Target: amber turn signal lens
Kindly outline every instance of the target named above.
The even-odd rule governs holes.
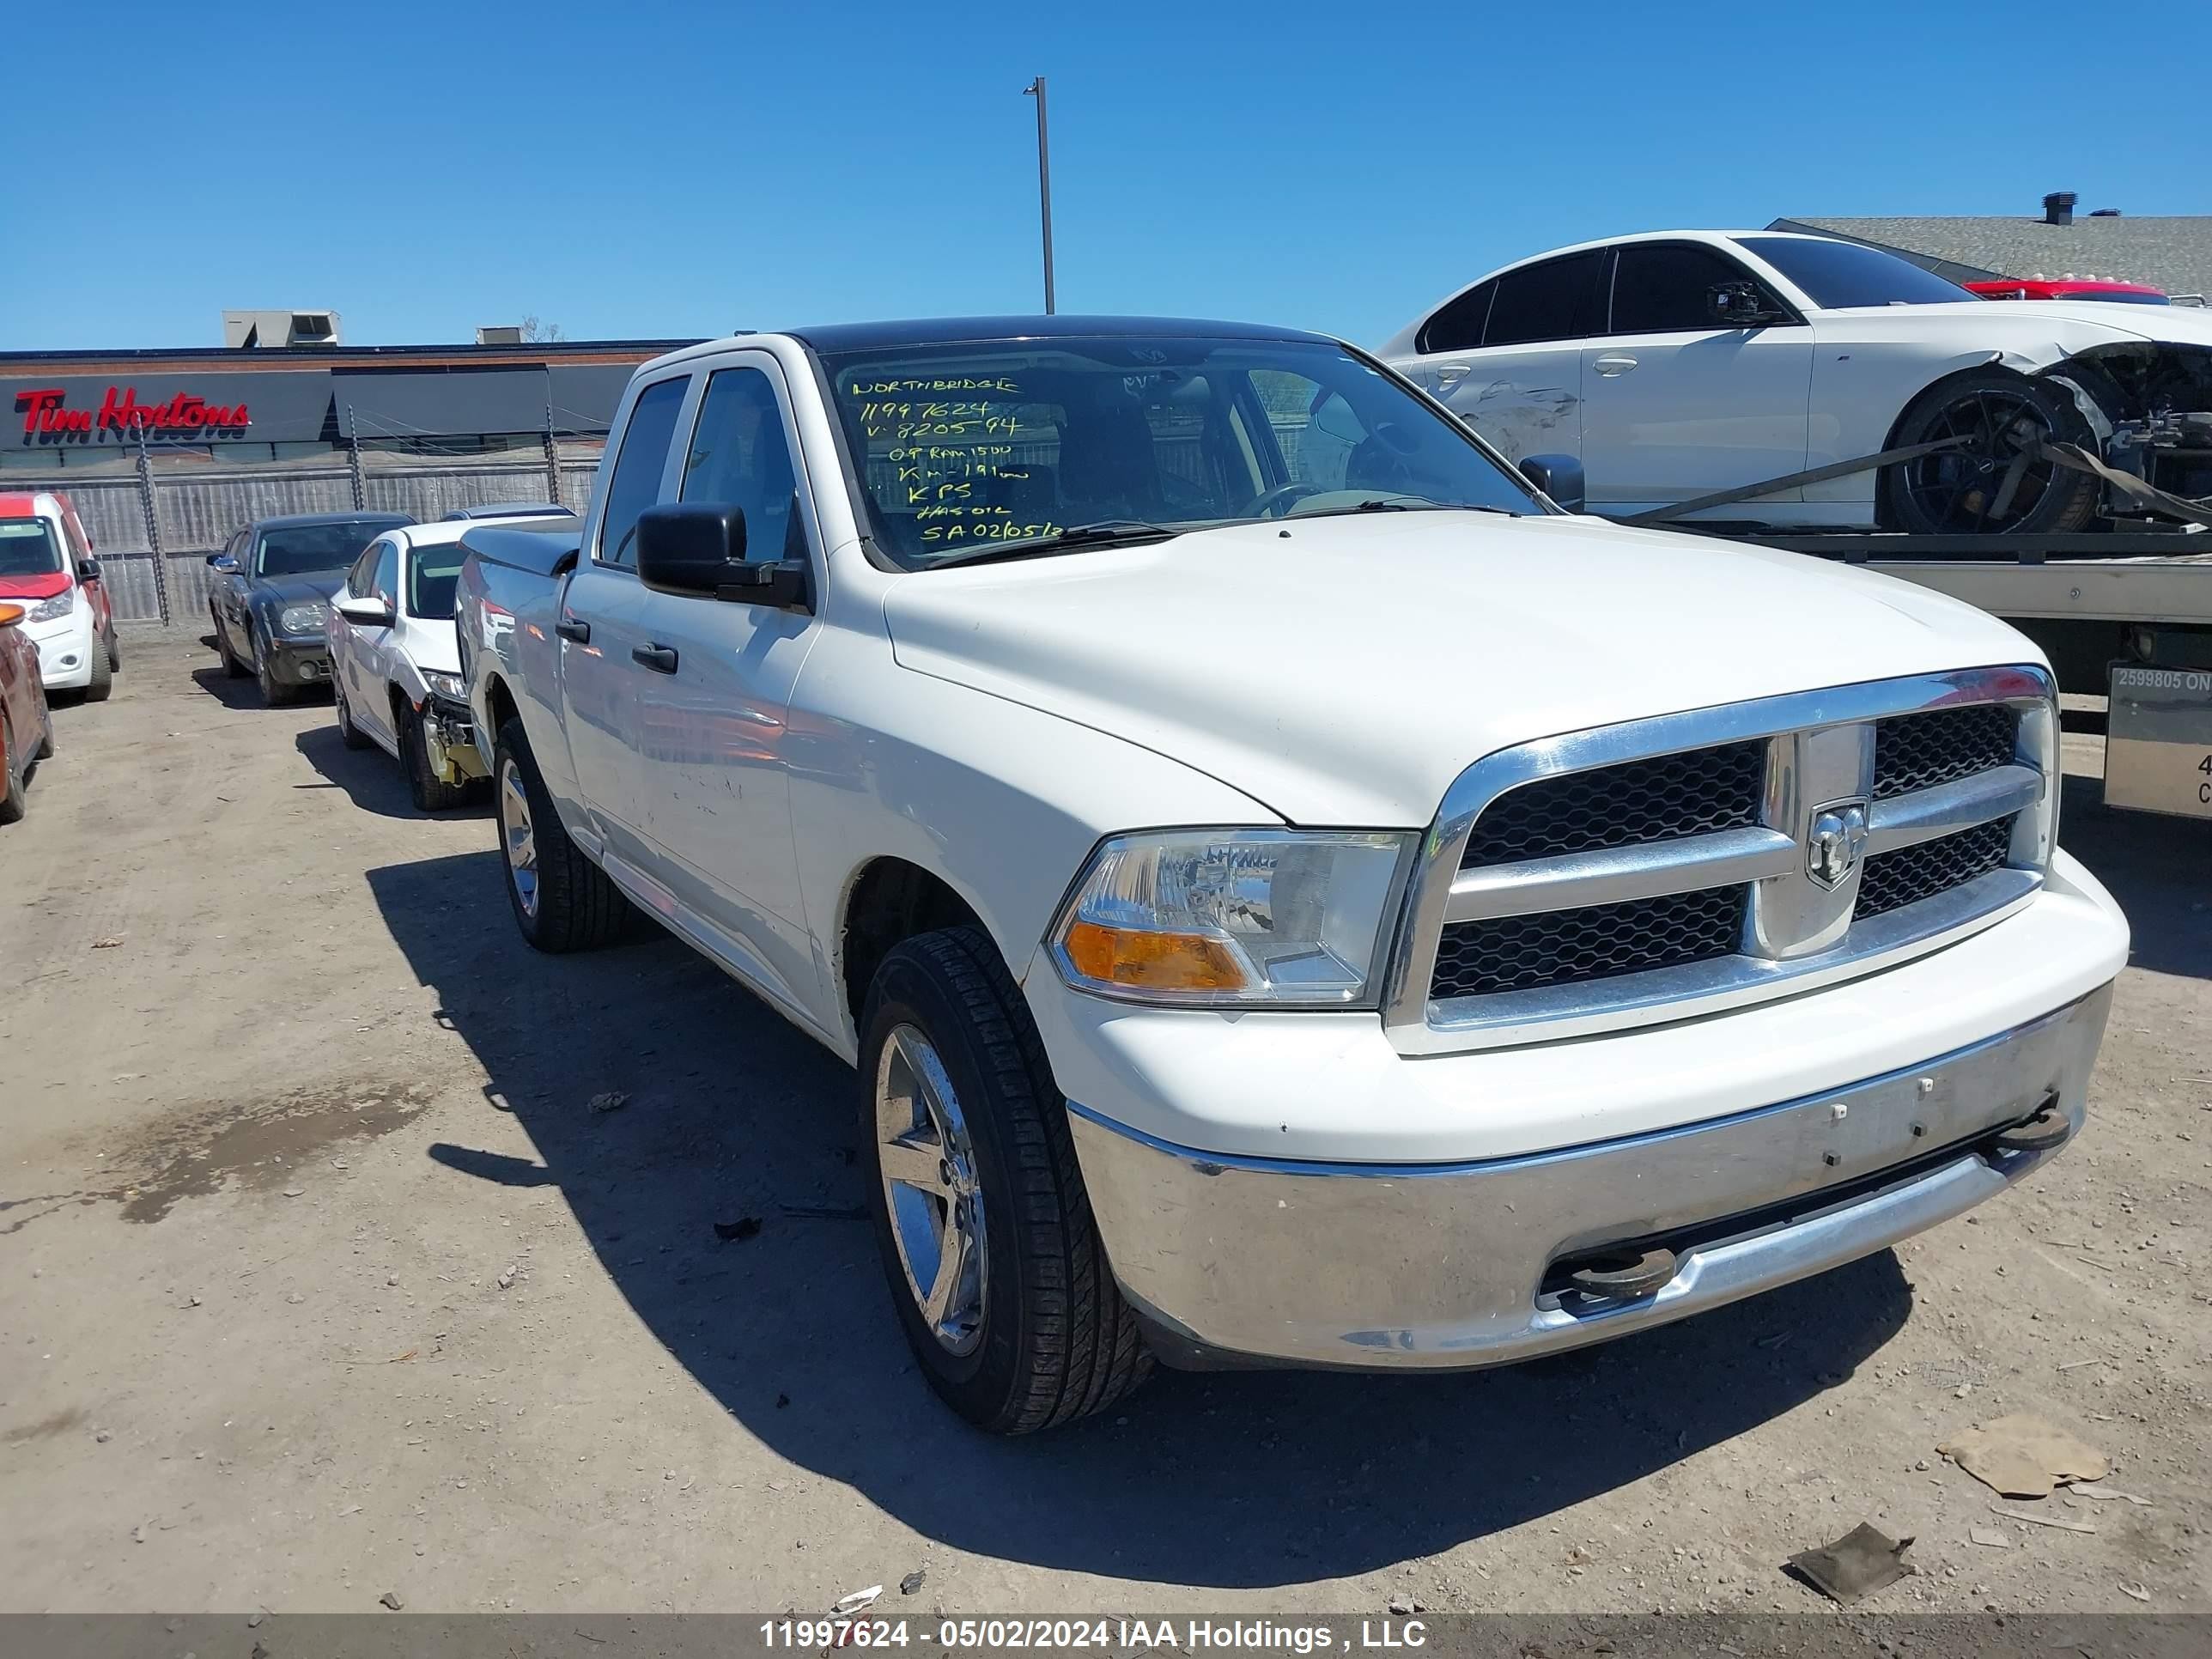
[[[1244,988],[1247,977],[1233,952],[1218,940],[1190,934],[1129,931],[1078,920],[1067,931],[1063,945],[1069,961],[1081,975],[1096,981],[1155,990],[1235,991]]]

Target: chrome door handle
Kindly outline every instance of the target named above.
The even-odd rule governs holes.
[[[1601,377],[1613,378],[1638,368],[1638,360],[1632,356],[1616,354],[1607,354],[1595,358],[1592,366]]]

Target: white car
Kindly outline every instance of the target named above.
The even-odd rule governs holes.
[[[332,602],[328,628],[336,719],[342,738],[349,749],[380,745],[404,764],[415,805],[425,811],[460,805],[483,771],[475,763],[455,635],[455,589],[462,559],[461,535],[472,526],[502,520],[473,517],[389,529],[364,548]],[[550,515],[532,506],[512,515],[539,524]]]
[[[2088,473],[2063,468],[2039,454],[2039,439],[2069,441],[2181,497],[2212,493],[2212,317],[2193,310],[2075,301],[1996,306],[1889,252],[1837,239],[1790,233],[1674,231],[1583,244],[1514,264],[1458,291],[1381,347],[1379,352],[1514,459],[1553,453],[1581,459],[1588,511],[1620,518],[1911,445],[1956,439],[1958,447],[1884,468],[1802,484],[1694,516],[1792,527],[1879,527],[1925,533],[2072,531],[2106,512],[2136,510]]]
[[[35,648],[43,684],[49,692],[81,691],[89,702],[103,702],[109,696],[121,659],[112,604],[89,541],[68,494],[40,490],[30,494],[0,492],[0,603],[20,603],[26,613],[17,625]]]
[[[561,533],[471,528],[459,624],[477,730],[492,753],[505,887],[520,932],[546,952],[611,941],[634,905],[718,963],[859,1072],[850,1103],[890,1299],[928,1380],[957,1410],[995,1431],[1035,1430],[1099,1409],[1142,1377],[1148,1362],[1389,1369],[1491,1365],[1648,1328],[1874,1252],[2004,1190],[2073,1135],[2128,929],[2097,880],[2057,848],[2059,763],[2055,688],[2033,645],[1996,619],[1929,590],[1805,557],[1561,514],[1437,406],[1340,342],[1246,325],[1060,316],[857,325],[708,341],[642,366],[621,403],[583,524]]]

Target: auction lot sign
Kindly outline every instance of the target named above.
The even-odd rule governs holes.
[[[313,441],[323,436],[331,413],[331,377],[327,369],[270,372],[11,377],[0,382],[0,419],[13,416],[5,429],[9,447],[32,450],[148,443],[250,441],[266,442]]]

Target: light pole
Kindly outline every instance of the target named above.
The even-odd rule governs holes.
[[[1038,155],[1044,289],[1044,311],[1048,315],[1055,311],[1053,239],[1050,197],[1046,81],[1040,75],[1024,91],[1024,95],[1033,95],[1036,101]]]

